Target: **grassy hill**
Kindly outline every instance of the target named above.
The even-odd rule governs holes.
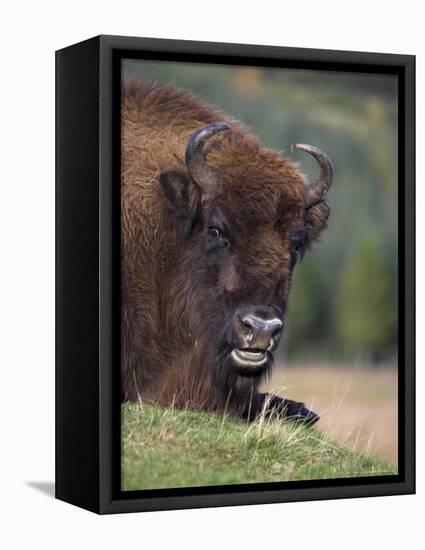
[[[122,409],[123,450],[122,486],[123,490],[166,488],[261,482],[350,477],[396,474],[396,467],[375,458],[352,452],[328,438],[314,428],[309,429],[292,424],[261,419],[251,424],[217,415],[144,405],[127,404]]]

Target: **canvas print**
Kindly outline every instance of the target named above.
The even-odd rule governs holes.
[[[121,61],[121,490],[128,491],[392,475],[398,472],[397,323],[397,229],[398,225],[397,132],[397,77],[389,75],[128,59]]]

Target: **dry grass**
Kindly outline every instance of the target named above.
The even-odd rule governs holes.
[[[321,415],[321,420],[316,427],[330,437],[342,443],[350,449],[384,459],[393,464],[397,465],[398,425],[397,402],[397,370],[393,368],[359,368],[325,365],[318,366],[306,365],[299,365],[283,368],[277,365],[272,378],[265,389],[286,397],[303,401]]]
[[[199,412],[132,403],[123,405],[122,410],[122,489],[128,490],[254,483],[393,475],[398,469],[377,458],[351,451],[313,428],[262,416],[250,424],[244,421],[204,412]]]

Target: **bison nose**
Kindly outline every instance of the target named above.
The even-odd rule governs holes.
[[[264,308],[257,312],[246,312],[245,314],[237,316],[235,330],[240,347],[245,348],[273,351],[277,347],[281,334],[283,325],[282,320],[277,317],[274,312]]]

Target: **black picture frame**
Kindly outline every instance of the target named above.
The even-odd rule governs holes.
[[[415,229],[415,56],[353,52],[110,36],[99,36],[56,52],[56,498],[101,514],[172,509],[407,494],[415,493]],[[122,57],[244,65],[397,74],[399,85],[399,385],[399,475],[377,477],[122,492],[120,488],[120,383],[119,210],[119,97],[120,91],[119,62]]]

